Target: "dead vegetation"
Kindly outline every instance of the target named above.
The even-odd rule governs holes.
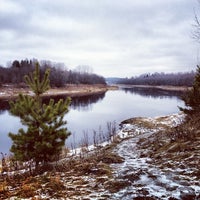
[[[193,169],[193,174],[196,174],[195,177],[196,180],[200,180],[200,170],[196,167],[200,165],[200,136],[199,127],[200,129],[199,121],[200,119],[198,114],[191,119],[188,119],[182,123],[174,127],[169,126],[164,123],[164,126],[160,125],[165,129],[161,129],[154,134],[149,138],[142,138],[138,141],[138,145],[143,153],[141,153],[141,156],[152,158],[156,164],[162,168],[169,167],[169,166],[175,170],[177,168],[189,168]],[[156,120],[154,124],[155,125],[157,120],[161,123],[164,121],[163,117]],[[166,116],[165,119],[166,121]]]
[[[112,169],[110,166],[111,163],[120,163],[124,161],[123,159],[111,150],[116,146],[119,141],[118,137],[116,135],[116,122],[107,122],[107,132],[102,131],[96,132],[95,140],[93,145],[93,149],[89,149],[89,139],[85,131],[80,150],[76,151],[73,148],[71,152],[69,149],[63,149],[62,153],[57,161],[58,162],[48,163],[41,165],[36,169],[31,161],[26,163],[15,161],[12,156],[2,155],[2,159],[0,179],[0,199],[8,199],[12,197],[27,198],[32,198],[36,197],[40,199],[41,196],[46,196],[47,198],[54,198],[58,199],[67,197],[70,199],[76,198],[73,196],[79,196],[84,195],[87,193],[91,193],[90,191],[94,190],[96,191],[101,190],[107,186],[103,185],[112,178]],[[102,146],[102,142],[110,143],[108,145]],[[100,139],[104,138],[104,140]]]
[[[29,172],[29,171],[22,173],[16,171],[11,174],[7,173],[2,173],[0,177],[0,199],[8,199],[12,197],[25,198],[46,196],[46,199],[50,198],[54,198],[59,199],[68,197],[69,199],[73,198],[78,195],[79,196],[83,195],[90,190],[94,190],[97,191],[109,185],[108,181],[112,180],[112,169],[109,164],[112,163],[118,163],[123,162],[123,159],[116,154],[112,153],[112,148],[108,147],[104,147],[98,152],[94,152],[84,157],[79,157],[75,156],[56,164],[50,164],[42,167],[36,171]]]

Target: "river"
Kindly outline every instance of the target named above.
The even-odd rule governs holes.
[[[178,106],[184,106],[183,102],[180,98],[181,93],[179,92],[166,91],[158,89],[148,88],[120,88],[119,90],[115,90],[100,94],[84,96],[80,97],[73,98],[71,104],[69,113],[64,117],[67,121],[67,126],[68,130],[72,133],[70,137],[66,140],[66,144],[69,148],[73,146],[80,146],[82,142],[83,138],[86,134],[91,142],[93,136],[94,130],[97,132],[106,132],[107,122],[116,122],[117,125],[122,121],[129,118],[141,116],[142,117],[151,117],[171,114],[179,112]],[[8,110],[9,108],[7,101],[0,101],[0,122],[1,126],[0,133],[0,152],[8,153],[12,142],[8,136],[8,132],[17,133],[18,129],[22,127],[21,123],[19,118],[10,115]]]

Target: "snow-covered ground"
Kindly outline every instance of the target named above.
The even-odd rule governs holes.
[[[150,139],[153,134],[160,130],[164,127],[169,126],[175,126],[180,123],[183,119],[183,114],[176,114],[174,115],[167,116],[161,119],[162,118],[141,118],[145,122],[150,122],[157,126],[157,128],[146,128],[136,124],[124,124],[120,133],[121,137],[125,137],[129,136],[130,138],[122,142],[118,145],[114,151],[118,153],[122,157],[125,159],[124,163],[116,164],[112,164],[115,174],[116,179],[123,181],[126,180],[130,183],[129,186],[118,192],[112,195],[112,199],[121,199],[126,200],[133,199],[138,196],[145,197],[150,197],[158,199],[167,199],[171,198],[176,199],[200,199],[200,182],[194,177],[190,176],[190,173],[194,170],[186,166],[181,168],[180,169],[181,163],[174,163],[178,167],[175,169],[170,167],[171,160],[168,160],[169,165],[159,166],[155,163],[153,159],[143,156],[145,149],[141,148],[138,142],[143,139]],[[198,169],[199,165],[195,167]]]
[[[152,159],[145,157],[140,157],[141,152],[137,148],[136,144],[141,137],[148,137],[150,133],[146,133],[146,134],[138,136],[125,141],[118,145],[118,146],[115,150],[119,155],[125,158],[125,162],[121,164],[111,164],[115,172],[115,176],[120,180],[124,180],[127,179],[130,184],[127,188],[114,194],[113,195],[113,199],[132,199],[141,195],[142,197],[147,196],[156,197],[159,199],[168,199],[169,197],[173,197],[180,200],[182,195],[183,197],[183,193],[187,193],[193,196],[200,194],[200,183],[192,179],[194,178],[187,175],[191,169],[182,169],[178,168],[175,170],[168,167],[162,169],[155,165]],[[185,171],[186,175],[181,174]]]

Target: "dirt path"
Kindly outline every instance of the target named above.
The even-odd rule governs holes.
[[[113,164],[112,166],[115,172],[116,180],[121,181],[127,181],[128,187],[124,188],[123,190],[113,194],[113,199],[121,199],[126,200],[132,199],[139,196],[144,197],[148,197],[162,199],[167,199],[171,198],[182,199],[183,196],[192,199],[200,194],[200,185],[198,185],[198,181],[193,180],[193,177],[190,177],[190,171],[193,169],[181,169],[179,164],[176,170],[166,166],[163,168],[161,168],[154,163],[154,160],[147,157],[141,157],[141,150],[135,145],[140,139],[145,138],[149,136],[148,132],[147,134],[130,139],[121,143],[114,152],[116,152],[125,159],[125,162],[121,164]]]
[[[173,160],[166,157],[162,163],[157,162],[153,157],[151,159],[150,152],[141,144],[145,141],[150,141],[155,134],[165,126],[174,124],[178,123],[172,119],[166,118],[165,121],[154,121],[154,124],[156,124],[156,128],[152,128],[151,126],[147,126],[142,128],[140,124],[131,126],[130,124],[125,124],[122,130],[122,134],[127,134],[127,130],[130,138],[125,140],[118,145],[114,151],[124,158],[124,163],[116,164],[112,165],[115,173],[116,181],[122,181],[126,182],[127,186],[113,195],[113,199],[121,199],[125,200],[134,199],[140,197],[145,197],[149,199],[159,199],[168,200],[169,198],[174,199],[200,199],[200,184],[198,178],[194,175],[198,170],[198,166],[194,167],[187,165],[183,161],[176,162]],[[147,117],[145,122],[147,125]],[[153,122],[151,118],[149,122]]]

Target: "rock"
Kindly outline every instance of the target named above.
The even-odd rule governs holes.
[[[181,191],[181,192],[180,196],[181,200],[195,200],[196,195],[195,194],[194,190],[189,188],[188,190]]]

